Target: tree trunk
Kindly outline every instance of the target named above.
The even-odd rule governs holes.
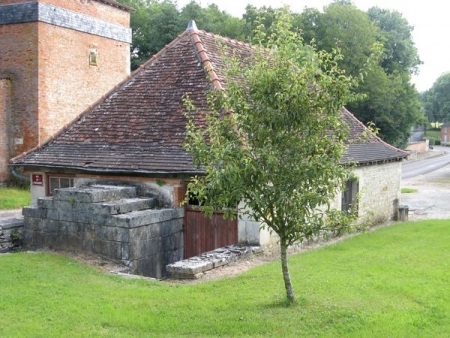
[[[287,246],[285,242],[281,240],[281,261],[283,277],[284,280],[287,297],[290,303],[294,303],[294,292],[290,277],[288,265],[287,250]]]

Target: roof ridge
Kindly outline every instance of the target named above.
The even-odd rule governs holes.
[[[190,30],[190,38],[194,48],[199,58],[202,65],[206,71],[213,85],[216,89],[223,90],[223,87],[219,79],[210,59],[209,58],[201,40],[198,34],[198,30]]]
[[[255,49],[256,46],[252,45],[252,44],[235,39],[223,36],[219,34],[211,33],[213,32],[208,32],[204,30],[198,30],[198,32],[200,32],[208,36],[215,38],[221,39],[229,42],[236,45],[241,46],[245,46],[252,49]]]
[[[364,130],[369,132],[373,137],[377,139],[377,141],[386,146],[389,148],[393,149],[393,150],[402,152],[407,156],[410,154],[404,150],[393,146],[383,140],[378,136],[371,130],[366,126],[365,127],[364,123],[354,116],[354,114],[349,111],[346,107],[341,108],[356,121],[356,123],[360,124],[364,129]]]

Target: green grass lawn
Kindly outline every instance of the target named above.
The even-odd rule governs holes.
[[[426,138],[431,138],[435,140],[440,140],[440,135],[441,137],[440,130],[426,130],[425,135]]]
[[[105,274],[68,258],[46,253],[20,253],[0,255],[0,337],[282,337],[448,337],[450,330],[450,220],[401,223],[356,236],[334,245],[290,257],[290,266],[298,301],[292,306],[287,306],[279,263],[275,262],[255,268],[240,276],[193,285],[175,284],[160,281],[130,280]]]
[[[0,188],[0,210],[12,209],[16,209],[25,206],[30,205],[31,201],[31,194],[29,190],[12,188]]]
[[[31,204],[31,195],[30,190],[23,189],[9,188],[0,188],[0,210],[18,209]]]

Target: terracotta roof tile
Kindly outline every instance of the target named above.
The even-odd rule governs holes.
[[[186,119],[184,115],[183,95],[188,93],[199,111],[207,112],[205,93],[211,86],[211,81],[217,89],[224,85],[222,55],[236,53],[238,57],[245,62],[252,54],[253,49],[250,45],[204,32],[191,30],[183,33],[144,64],[127,79],[115,88],[104,98],[78,117],[75,121],[44,145],[11,160],[12,165],[20,166],[57,167],[100,172],[164,173],[168,174],[201,172],[192,165],[192,159],[182,146],[184,140]],[[349,148],[342,162],[354,161],[361,164],[375,162],[397,160],[407,156],[406,152],[390,146],[368,131],[351,113],[343,108],[342,114],[350,126],[351,134]],[[203,123],[202,116],[199,112],[199,123]]]

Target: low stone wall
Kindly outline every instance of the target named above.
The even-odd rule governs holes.
[[[123,263],[129,268],[129,272],[155,278],[162,278],[166,276],[165,266],[183,258],[183,243],[182,228],[184,213],[183,208],[161,209],[156,209],[157,201],[152,198],[135,198],[136,191],[134,187],[93,186],[88,188],[76,188],[60,189],[56,191],[53,198],[42,198],[38,200],[38,206],[24,207],[24,248],[33,250],[44,248],[77,252],[93,253],[108,259]]]
[[[22,234],[23,230],[24,222],[23,218],[11,218],[13,219],[0,220],[0,253],[4,253],[12,251],[21,247],[22,241]]]

